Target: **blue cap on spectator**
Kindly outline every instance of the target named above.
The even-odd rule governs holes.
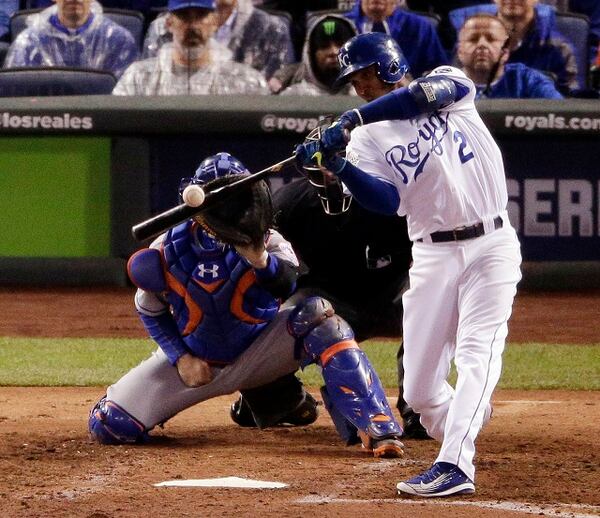
[[[216,7],[215,0],[169,0],[167,8],[170,12],[184,9],[189,8],[201,8],[211,10],[215,10]]]

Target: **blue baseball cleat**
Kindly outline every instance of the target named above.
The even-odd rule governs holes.
[[[461,494],[471,494],[475,492],[475,487],[473,481],[466,476],[458,466],[444,462],[437,462],[427,471],[405,482],[401,482],[397,484],[398,494],[412,495],[424,497],[440,497]]]

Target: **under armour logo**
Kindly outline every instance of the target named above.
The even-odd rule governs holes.
[[[210,274],[212,275],[212,279],[216,279],[218,276],[218,272],[219,266],[218,264],[214,264],[213,263],[212,268],[206,268],[204,264],[200,264],[198,267],[198,276],[202,278],[206,277],[206,274]]]

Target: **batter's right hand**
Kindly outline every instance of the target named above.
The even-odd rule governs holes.
[[[176,365],[180,378],[185,385],[189,387],[198,387],[209,383],[212,379],[212,375],[210,367],[207,362],[191,354],[187,353],[178,359]]]

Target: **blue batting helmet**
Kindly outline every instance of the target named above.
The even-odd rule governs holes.
[[[341,70],[337,79],[337,83],[346,82],[351,74],[376,64],[377,76],[386,83],[395,83],[401,80],[409,71],[409,66],[397,42],[387,34],[376,32],[357,35],[345,43],[338,52],[338,60]]]
[[[186,177],[181,179],[179,189],[180,196],[185,188],[185,187],[191,184],[203,185],[218,178],[233,175],[250,174],[247,168],[236,158],[226,152],[221,152],[214,155],[210,156],[203,160],[197,169],[193,177]]]

